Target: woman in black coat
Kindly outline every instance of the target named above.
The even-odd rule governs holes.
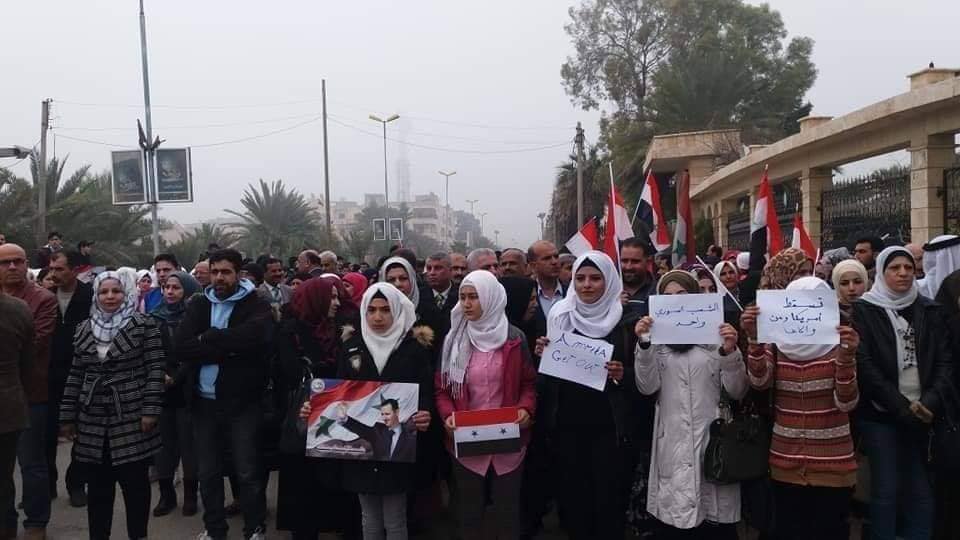
[[[869,512],[872,538],[880,540],[893,539],[897,534],[898,499],[905,502],[901,536],[910,539],[931,537],[934,508],[930,474],[926,466],[928,434],[931,423],[944,413],[945,401],[951,394],[952,356],[939,305],[920,294],[914,277],[915,261],[907,249],[895,245],[882,251],[877,260],[877,276],[870,291],[854,304],[853,321],[861,339],[857,352],[857,373],[860,390],[860,404],[857,410],[858,425],[871,469],[871,498]]]
[[[404,294],[390,284],[377,283],[364,293],[361,309],[361,333],[344,343],[337,366],[337,378],[370,381],[414,383],[419,385],[418,411],[411,416],[418,432],[424,432],[430,426],[433,391],[432,355],[429,348],[431,337],[426,328],[421,326],[411,333],[416,318],[415,307]],[[407,493],[415,489],[415,464],[389,461],[357,461],[343,460],[342,465],[342,483],[347,490],[358,494],[363,514],[364,538],[383,538],[392,539],[407,538],[406,511]],[[310,402],[305,402],[301,411],[302,419],[308,417],[311,411]]]
[[[333,278],[316,277],[305,281],[297,288],[279,323],[277,339],[277,361],[280,371],[277,381],[277,396],[288,396],[295,393],[305,382],[305,378],[332,378],[336,376],[336,363],[341,344],[336,329],[335,316],[339,307],[339,293]],[[341,467],[337,462],[304,457],[305,443],[296,454],[284,454],[280,461],[278,491],[277,529],[292,531],[293,540],[315,540],[321,532],[340,532],[347,538],[360,538],[360,513],[355,498],[343,490],[340,484]],[[290,403],[280,403],[281,410],[290,411]]]

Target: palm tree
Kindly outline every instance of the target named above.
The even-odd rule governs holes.
[[[577,224],[577,163],[576,156],[571,155],[569,160],[558,167],[557,177],[551,198],[549,222],[555,227],[554,233],[561,242],[573,235],[582,224]],[[602,215],[607,193],[609,181],[605,174],[604,164],[598,154],[598,149],[594,145],[587,153],[583,175],[584,187],[584,213],[585,219],[595,215]]]
[[[26,248],[33,240],[35,205],[32,200],[33,191],[29,183],[25,180],[16,176],[6,169],[0,169],[0,232],[4,233],[8,242],[21,244]]]
[[[87,175],[90,168],[89,164],[82,166],[72,173],[65,183],[61,183],[68,156],[61,160],[55,157],[50,160],[45,171],[45,179],[46,189],[45,196],[48,215],[57,204],[66,200],[75,193]],[[35,154],[30,154],[30,170],[32,182],[32,201],[39,201],[40,180],[39,162]],[[42,244],[48,231],[35,230],[35,234],[38,245]],[[55,227],[52,227],[48,220],[47,226],[48,230],[59,230]]]
[[[226,212],[240,219],[235,225],[245,231],[241,242],[247,253],[273,253],[286,254],[295,252],[308,245],[316,244],[322,233],[319,218],[304,196],[294,189],[287,189],[281,179],[269,184],[260,178],[259,189],[250,184],[245,191],[241,200],[244,212],[225,209]]]
[[[197,229],[186,233],[175,243],[168,246],[167,250],[175,255],[182,265],[188,265],[206,252],[210,243],[215,243],[223,248],[233,248],[238,242],[240,237],[237,233],[227,230],[219,224],[204,223]]]
[[[350,256],[355,257],[355,261],[364,261],[369,253],[373,243],[373,239],[371,231],[361,226],[355,226],[346,232],[343,236],[344,246]]]
[[[75,182],[70,195],[56,203],[48,212],[48,221],[52,227],[63,232],[69,240],[91,240],[96,242],[95,261],[100,264],[115,266],[119,265],[148,266],[152,256],[151,225],[148,216],[150,211],[147,205],[113,206],[111,191],[111,176],[109,171],[94,175],[86,174]]]

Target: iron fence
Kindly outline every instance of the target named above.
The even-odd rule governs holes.
[[[859,236],[873,235],[880,236],[888,235],[890,241],[901,243],[910,242],[910,180],[908,171],[895,174],[874,174],[847,179],[836,180],[830,190],[823,192],[821,197],[822,235],[821,244],[824,250],[848,245]]]
[[[960,167],[956,167],[944,170],[944,192],[945,196],[944,205],[944,225],[946,233],[953,234],[960,234]]]

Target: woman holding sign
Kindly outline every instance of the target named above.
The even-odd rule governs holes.
[[[651,344],[649,335],[657,320],[648,316],[637,321],[635,331],[639,339],[635,356],[636,382],[642,394],[657,395],[655,427],[648,486],[647,511],[661,522],[662,530],[658,532],[657,538],[737,539],[736,524],[740,519],[740,484],[720,485],[707,482],[702,473],[702,457],[708,441],[710,424],[718,417],[721,389],[732,399],[741,399],[749,388],[740,351],[737,347],[738,333],[732,325],[725,323],[718,328],[720,347],[714,344],[692,345]],[[658,281],[657,294],[666,295],[699,293],[699,284],[692,274],[674,269]]]
[[[893,540],[899,527],[903,538],[912,540],[931,537],[934,503],[926,461],[927,455],[928,432],[934,419],[943,414],[945,402],[955,392],[951,387],[951,351],[938,304],[920,294],[914,277],[915,261],[908,250],[894,245],[883,250],[877,259],[877,276],[872,288],[854,306],[854,321],[862,339],[856,355],[861,402],[858,412],[858,424],[863,440],[864,451],[868,455],[872,482],[870,508],[871,538]],[[897,526],[898,500],[904,501],[903,522]]]
[[[433,378],[430,349],[432,334],[424,327],[413,328],[416,317],[415,308],[406,295],[388,283],[376,283],[364,292],[361,303],[361,332],[343,343],[337,362],[336,376],[341,379],[388,382],[418,383],[419,387],[419,408],[413,415],[413,423],[418,431],[424,432],[430,426],[433,391]],[[358,494],[362,512],[363,538],[407,539],[407,494],[415,488],[415,464],[386,461],[364,461],[342,460],[342,483],[347,490]],[[311,410],[310,402],[306,401],[301,408],[301,418],[309,417]],[[384,406],[390,405],[396,411],[397,403],[386,399]],[[394,450],[400,446],[396,434],[391,446]]]
[[[525,450],[536,403],[536,373],[524,334],[510,324],[505,313],[507,298],[504,288],[490,271],[478,270],[467,275],[460,285],[458,302],[451,312],[451,329],[443,344],[441,368],[435,380],[436,406],[450,436],[447,441],[453,455],[453,485],[460,538],[514,540],[520,533],[520,491]],[[490,411],[503,408],[516,408],[515,417],[502,420],[519,425],[519,441],[487,437],[488,431],[476,426],[469,431],[474,435],[484,434],[484,440],[475,444],[472,448],[490,448],[515,442],[519,450],[501,453],[474,453],[458,443],[455,450],[451,438],[456,439],[458,412]],[[496,433],[508,433],[508,428],[512,426],[501,426]]]
[[[855,484],[857,467],[848,413],[856,407],[858,400],[857,373],[855,357],[859,342],[858,332],[848,326],[839,326],[840,345],[825,344],[757,343],[757,322],[762,314],[756,306],[749,306],[743,314],[742,328],[749,338],[748,371],[752,386],[758,390],[774,388],[775,418],[769,461],[775,501],[777,539],[789,540],[814,538],[828,540],[846,540],[850,534],[848,521],[852,491]],[[815,277],[801,277],[786,285],[786,291],[822,291],[826,296],[835,294],[825,282]]]
[[[620,324],[623,309],[620,300],[622,284],[616,265],[605,253],[590,251],[579,256],[573,265],[573,282],[564,299],[553,306],[547,321],[547,338],[539,339],[537,348],[541,350],[552,342],[573,341],[570,336],[579,336],[612,345],[613,352],[605,363],[606,379],[601,381],[602,390],[553,376],[547,377],[542,394],[542,417],[551,434],[564,476],[558,495],[565,526],[572,539],[622,538],[624,533],[626,498],[632,479],[633,468],[630,459],[637,441],[635,412],[639,409],[634,400],[639,398],[631,373],[625,374],[625,366],[619,359],[625,357],[625,330]],[[541,370],[551,360],[542,357]]]

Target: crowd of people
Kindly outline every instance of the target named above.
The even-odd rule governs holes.
[[[235,250],[213,247],[188,269],[170,253],[158,254],[148,270],[91,266],[92,241],[64,250],[61,235],[54,232],[33,259],[40,272],[35,276],[26,251],[15,243],[0,245],[0,539],[16,539],[21,519],[25,539],[45,539],[52,499],[58,496],[57,444],[73,445],[62,479],[71,505],[86,508],[90,539],[110,538],[116,486],[121,489],[129,539],[147,538],[150,517],[201,515],[198,540],[228,538],[227,515],[242,514],[244,539],[268,537],[267,485],[271,473],[277,474],[277,508],[271,527],[299,540],[335,532],[345,538],[402,539],[447,528],[440,538],[535,539],[552,513],[571,539],[735,539],[749,528],[767,539],[848,539],[855,518],[866,539],[960,539],[958,449],[949,445],[960,406],[955,358],[960,348],[960,236],[945,235],[921,246],[886,246],[880,238],[865,238],[816,258],[792,247],[766,257],[711,246],[698,262],[674,267],[643,238],[623,240],[616,260],[597,250],[574,256],[543,240],[527,248],[431,254],[423,258],[399,245],[375,264],[352,264],[331,251],[306,250],[285,261],[271,254],[248,260]],[[384,400],[385,433],[373,452],[389,457],[411,452],[411,462],[342,460],[306,456],[304,425],[313,410],[305,392],[313,378],[418,384],[412,433],[397,437],[396,401]],[[839,345],[759,342],[757,290],[819,291],[836,296],[840,307]],[[724,318],[714,345],[651,343],[658,316],[649,309],[650,296],[722,292]],[[540,356],[561,336],[572,334],[606,342],[613,349],[601,390],[539,373]],[[456,412],[516,407],[521,450],[460,457],[453,449]],[[759,463],[744,463],[751,455],[723,455],[725,471],[759,467],[760,476],[722,480],[705,455],[718,423],[734,415],[754,418],[766,443]],[[12,479],[18,462],[22,479],[19,506]],[[159,501],[151,502],[151,482],[158,483]],[[416,437],[415,455],[404,437]]]

